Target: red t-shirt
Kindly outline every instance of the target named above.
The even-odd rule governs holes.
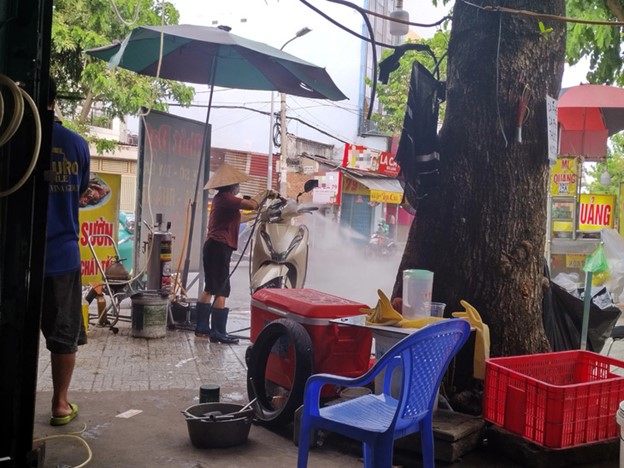
[[[209,219],[207,237],[223,243],[236,250],[237,249],[239,229],[241,218],[241,205],[242,199],[237,197],[229,192],[218,192],[213,199]]]

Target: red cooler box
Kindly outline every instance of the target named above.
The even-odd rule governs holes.
[[[266,289],[260,290],[253,294],[251,304],[251,341],[255,342],[265,325],[271,321],[282,318],[290,319],[302,325],[308,333],[312,341],[314,361],[313,373],[329,373],[349,377],[356,377],[369,370],[372,340],[372,332],[364,328],[330,323],[331,319],[358,315],[362,315],[360,308],[369,306],[339,297],[311,289]],[[267,365],[266,378],[288,389],[289,378],[280,369],[292,369],[292,363],[284,363],[290,359],[285,355],[277,355],[274,350]],[[329,395],[323,391],[325,397]]]

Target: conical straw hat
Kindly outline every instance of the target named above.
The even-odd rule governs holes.
[[[222,163],[218,170],[211,176],[204,189],[215,189],[245,182],[249,180],[249,176],[230,165],[226,163]]]

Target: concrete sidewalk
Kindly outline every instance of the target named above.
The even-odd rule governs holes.
[[[49,425],[49,412],[52,386],[49,359],[43,343],[40,354],[38,390],[34,434],[36,439],[64,434],[80,433],[93,451],[93,459],[89,465],[95,467],[151,467],[160,466],[193,467],[229,466],[234,467],[290,467],[296,465],[297,448],[288,434],[278,434],[253,424],[248,443],[235,448],[203,450],[195,449],[190,441],[185,420],[180,411],[199,402],[199,386],[207,382],[220,385],[222,402],[247,403],[245,353],[249,341],[242,339],[239,345],[212,344],[206,339],[196,339],[192,331],[168,330],[165,338],[144,339],[131,337],[130,323],[119,321],[119,334],[114,334],[107,328],[94,327],[89,334],[89,343],[80,348],[69,397],[79,406],[79,416],[67,426],[53,427]],[[46,441],[46,466],[77,466],[87,458],[87,451],[78,440],[62,438]],[[357,457],[329,450],[312,453],[310,466],[361,466]],[[229,329],[246,328],[249,322],[248,312],[233,311]],[[138,414],[129,418],[121,418],[116,416],[130,410],[140,410]]]
[[[79,432],[94,453],[90,467],[147,467],[164,466],[197,468],[208,467],[296,467],[297,448],[292,442],[292,425],[276,432],[252,424],[248,443],[235,448],[200,450],[193,447],[189,438],[185,420],[180,411],[199,402],[199,388],[201,384],[214,383],[220,385],[221,402],[247,404],[245,352],[249,342],[243,339],[238,345],[211,344],[207,339],[196,339],[192,331],[168,330],[164,338],[145,339],[132,337],[129,322],[119,321],[119,334],[115,334],[107,328],[93,327],[89,334],[89,344],[80,348],[70,392],[71,401],[79,405],[79,416],[67,426],[53,427],[49,426],[51,390],[49,355],[42,342],[40,352],[38,390],[34,432],[36,438]],[[362,467],[360,445],[329,437],[323,446],[311,451],[309,467]],[[87,450],[76,439],[63,438],[46,441],[46,467],[77,466],[87,458]],[[453,465],[437,463],[438,466],[482,467],[516,467],[509,459],[482,449],[471,453]],[[249,335],[249,311],[233,310],[228,326],[229,331],[239,330],[238,335]],[[419,455],[410,454],[395,454],[395,463],[406,467],[421,466]],[[615,456],[612,462],[586,465],[613,468],[618,466]],[[117,417],[130,410],[139,410],[138,414],[128,418]],[[611,355],[622,352],[615,344]]]

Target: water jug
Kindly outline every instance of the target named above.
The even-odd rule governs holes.
[[[432,295],[433,277],[433,272],[426,270],[404,270],[403,275],[403,297],[402,314],[405,319],[413,319],[427,317],[430,315],[430,307]]]

